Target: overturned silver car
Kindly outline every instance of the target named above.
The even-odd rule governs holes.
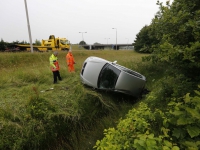
[[[146,77],[135,71],[131,70],[116,63],[116,61],[112,62],[106,60],[98,57],[91,56],[86,59],[83,64],[80,75],[82,83],[96,89],[118,92],[130,95],[137,97],[142,94],[143,91],[145,86],[146,81]]]

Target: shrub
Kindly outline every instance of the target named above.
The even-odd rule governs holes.
[[[146,104],[140,103],[139,108],[130,110],[128,114],[125,119],[121,120],[117,126],[117,129],[111,128],[104,130],[105,137],[100,141],[99,139],[94,147],[98,150],[103,149],[150,149],[154,150],[167,149],[177,150],[182,149],[194,149],[196,150],[200,148],[200,112],[200,91],[195,91],[196,95],[194,97],[190,97],[188,92],[185,97],[177,98],[173,98],[168,104],[168,110],[163,111],[155,108],[155,111],[151,111]]]

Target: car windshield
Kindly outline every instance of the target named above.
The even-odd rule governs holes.
[[[69,41],[67,40],[60,40],[60,43],[64,45],[70,44],[69,43]]]
[[[115,88],[115,85],[119,75],[121,71],[113,66],[107,63],[102,69],[99,76],[98,81],[98,86],[101,90],[102,89],[106,88],[111,89]]]

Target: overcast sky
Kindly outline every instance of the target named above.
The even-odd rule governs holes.
[[[26,0],[28,9],[28,13],[32,37],[32,41],[46,39],[52,34],[58,37],[66,37],[73,44],[79,43],[82,39],[82,34],[84,40],[87,44],[92,44],[96,42],[103,44],[110,44],[116,42],[116,30],[117,32],[117,43],[123,44],[132,43],[142,27],[150,24],[159,8],[156,4],[157,0]],[[0,38],[7,42],[20,41],[25,41],[29,42],[29,37],[27,25],[27,20],[24,0],[0,0]],[[165,0],[159,0],[162,2],[165,4]],[[78,32],[88,32],[83,34]]]

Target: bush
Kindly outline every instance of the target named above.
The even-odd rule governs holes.
[[[176,150],[183,149],[194,149],[196,150],[200,148],[200,112],[200,91],[195,91],[196,95],[192,98],[188,92],[184,97],[176,98],[172,98],[168,105],[168,109],[163,111],[159,109],[152,111],[150,109],[146,104],[140,103],[139,107],[134,109],[130,110],[125,119],[121,120],[117,126],[117,129],[111,128],[104,130],[105,137],[101,141],[97,141],[94,147],[98,150],[103,149],[153,149],[151,150],[170,149]]]

